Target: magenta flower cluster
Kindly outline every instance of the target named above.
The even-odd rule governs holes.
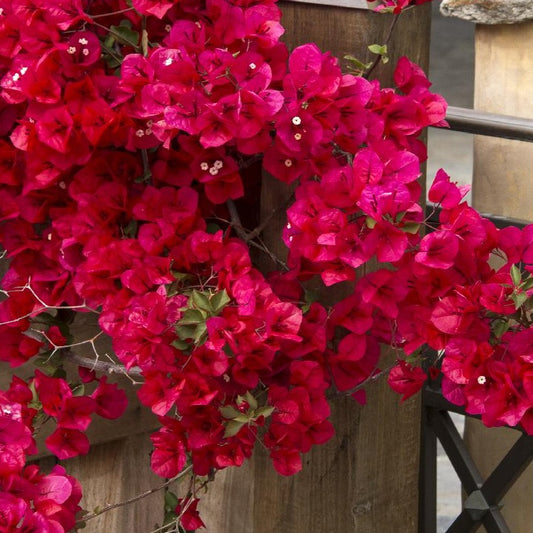
[[[89,452],[86,430],[94,414],[112,419],[122,416],[127,404],[125,393],[90,368],[80,367],[78,380],[67,380],[62,368],[75,346],[96,347],[72,338],[70,323],[94,313],[102,335],[111,339],[117,363],[142,380],[137,396],[157,417],[162,427],[152,435],[151,469],[164,478],[176,477],[190,464],[196,476],[209,476],[227,467],[242,465],[260,439],[280,475],[291,475],[302,469],[302,454],[333,437],[327,390],[336,389],[364,403],[364,383],[379,372],[380,342],[393,346],[399,360],[389,374],[389,384],[405,398],[418,391],[428,376],[420,365],[428,347],[438,352],[444,395],[491,425],[520,424],[533,434],[533,364],[530,304],[533,284],[533,228],[499,230],[462,201],[464,192],[441,170],[429,192],[430,201],[441,208],[439,225],[423,237],[428,221],[421,206],[420,165],[427,156],[419,135],[428,125],[445,126],[446,105],[419,67],[402,57],[394,72],[395,90],[341,70],[338,60],[309,43],[290,52],[280,40],[283,30],[275,0],[132,0],[30,0],[0,0],[0,242],[9,260],[0,307],[0,359],[15,367],[33,360],[45,365],[26,383],[16,377],[0,398],[0,531],[64,532],[74,528],[82,492],[79,483],[58,466],[48,475],[25,463],[36,450],[33,433],[45,423],[56,426],[44,443],[60,460]],[[266,274],[257,267],[256,255],[269,252],[250,222],[257,219],[257,196],[263,170],[294,189],[282,236],[289,255],[279,271]],[[185,529],[202,527],[195,494],[178,502],[175,511]],[[346,281],[345,297],[329,307],[311,297],[311,285],[332,286]],[[362,276],[357,269],[374,258],[388,266]],[[414,2],[384,2],[384,9],[398,12]],[[491,256],[501,259],[497,268],[488,263]]]

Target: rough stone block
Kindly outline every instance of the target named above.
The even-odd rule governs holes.
[[[441,13],[445,16],[452,16],[480,24],[510,24],[517,23],[533,19],[533,2],[530,0],[443,0],[440,9]]]

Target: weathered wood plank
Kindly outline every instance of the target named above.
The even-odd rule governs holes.
[[[533,21],[516,25],[476,26],[476,33],[475,108],[483,111],[506,114],[526,118],[533,118],[533,61],[529,49],[533,41]],[[533,166],[533,144],[524,142],[482,137],[474,137],[474,163],[473,204],[481,211],[533,221],[533,189],[531,177]]]
[[[417,397],[400,406],[396,396],[383,380],[369,387],[368,405],[362,408],[349,398],[340,397],[333,402],[332,420],[337,430],[336,436],[327,445],[314,448],[306,458],[303,471],[291,478],[283,478],[275,473],[265,450],[258,446],[251,464],[243,470],[220,473],[202,506],[208,533],[272,533],[282,531],[286,533],[351,533],[369,533],[395,531],[409,533],[417,530],[420,403]],[[349,53],[365,61],[373,59],[367,49],[368,44],[384,42],[392,18],[366,11],[324,6],[282,3],[283,23],[287,30],[286,37],[292,47],[305,42],[315,42],[323,49],[341,57]],[[392,84],[392,68],[398,57],[407,55],[427,69],[430,7],[424,6],[403,15],[390,46],[391,62],[380,66],[374,73],[385,84]],[[263,217],[285,202],[290,190],[266,177],[262,194],[261,210]],[[269,231],[264,237],[275,254],[283,252],[278,233],[286,222],[280,212],[269,225]]]

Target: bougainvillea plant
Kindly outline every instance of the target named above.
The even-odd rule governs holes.
[[[336,389],[365,403],[364,383],[386,371],[390,386],[405,399],[418,391],[430,373],[442,372],[443,395],[490,425],[519,425],[533,434],[533,336],[532,319],[533,227],[497,229],[462,200],[466,191],[440,171],[429,191],[429,200],[440,209],[439,222],[432,228],[421,206],[420,165],[427,156],[419,135],[429,125],[444,125],[446,106],[418,67],[403,57],[395,67],[395,90],[358,75],[342,73],[337,59],[310,43],[289,52],[281,41],[280,9],[270,0],[0,0],[0,242],[9,265],[2,282],[0,310],[0,358],[15,368],[30,361],[39,365],[27,382],[15,376],[8,389],[0,392],[0,531],[63,532],[80,526],[81,485],[59,465],[47,474],[27,462],[36,451],[34,435],[44,424],[54,427],[44,444],[60,460],[89,452],[86,431],[94,415],[118,419],[127,407],[126,395],[105,373],[111,367],[135,378],[139,400],[157,416],[161,428],[152,435],[151,469],[164,478],[213,476],[218,470],[242,465],[260,440],[280,475],[295,475],[302,467],[302,454],[333,437],[327,391]],[[286,209],[286,224],[282,237],[289,254],[273,273],[258,269],[263,256],[273,255],[260,237],[268,218],[253,226],[262,169],[295,191]],[[179,499],[166,494],[173,525],[190,531],[202,527],[196,492]],[[344,298],[329,306],[313,300],[309,288],[318,280],[326,287],[350,281]],[[73,338],[73,326],[91,315],[99,327],[97,335]],[[392,346],[399,360],[392,369],[378,369],[382,343]],[[386,0],[379,9],[396,13],[422,1]],[[113,360],[104,362],[97,344],[104,336],[112,341]],[[382,266],[363,276],[357,269],[374,257]],[[438,361],[429,371],[421,364],[429,350],[437,351]],[[79,365],[78,378],[67,377],[63,363]]]

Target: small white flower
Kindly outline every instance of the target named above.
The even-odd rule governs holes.
[[[85,38],[80,38],[78,41],[78,43],[82,45],[86,45],[88,44],[88,40]]]
[[[291,242],[292,242],[294,237],[292,235],[291,236],[290,235],[288,239],[290,243]]]
[[[480,375],[477,379],[478,384],[483,385],[486,383],[487,379],[484,375]]]
[[[203,171],[207,171],[209,168],[209,164],[206,162],[202,162],[200,165],[201,170]]]
[[[67,49],[67,53],[71,54],[71,55],[76,53],[76,47],[72,46],[71,46]]]
[[[169,66],[173,63],[173,59],[170,57],[169,57],[165,59],[164,64],[165,66]]]
[[[170,32],[171,30],[171,25],[167,24],[164,28],[166,32]]]
[[[249,68],[252,70],[254,70],[258,67],[257,66],[256,64],[252,62],[252,63],[249,64]]]
[[[144,136],[145,134],[144,130],[142,129],[138,129],[135,134],[136,134],[136,136],[140,138]]]
[[[301,124],[301,118],[298,116],[294,116],[292,119],[292,123],[297,126]]]
[[[145,131],[145,134],[148,135],[152,134],[152,130],[151,128],[147,128]]]
[[[217,175],[219,171],[215,167],[211,167],[209,170],[209,173],[213,176]]]
[[[288,168],[292,167],[293,163],[291,159],[286,159],[284,162],[285,166]]]
[[[222,168],[223,166],[223,162],[220,160],[216,160],[213,165],[214,168],[217,169],[217,170]]]
[[[85,48],[82,49],[82,53],[84,56],[88,56],[90,52],[89,53],[89,49]]]
[[[292,226],[289,221],[286,226],[287,229],[291,229],[292,227]]]
[[[66,189],[67,185],[66,185],[65,181],[62,181],[58,183],[58,186],[62,189]]]
[[[25,75],[26,71],[27,73],[28,67],[22,67],[20,70],[20,74],[23,75]]]
[[[294,135],[294,139],[298,141],[302,139],[302,135],[299,133],[295,133]]]
[[[20,78],[20,74],[19,73],[15,73],[12,77],[13,81],[17,82]]]
[[[146,124],[148,128],[151,128],[153,124],[153,121],[152,120],[148,120]]]

